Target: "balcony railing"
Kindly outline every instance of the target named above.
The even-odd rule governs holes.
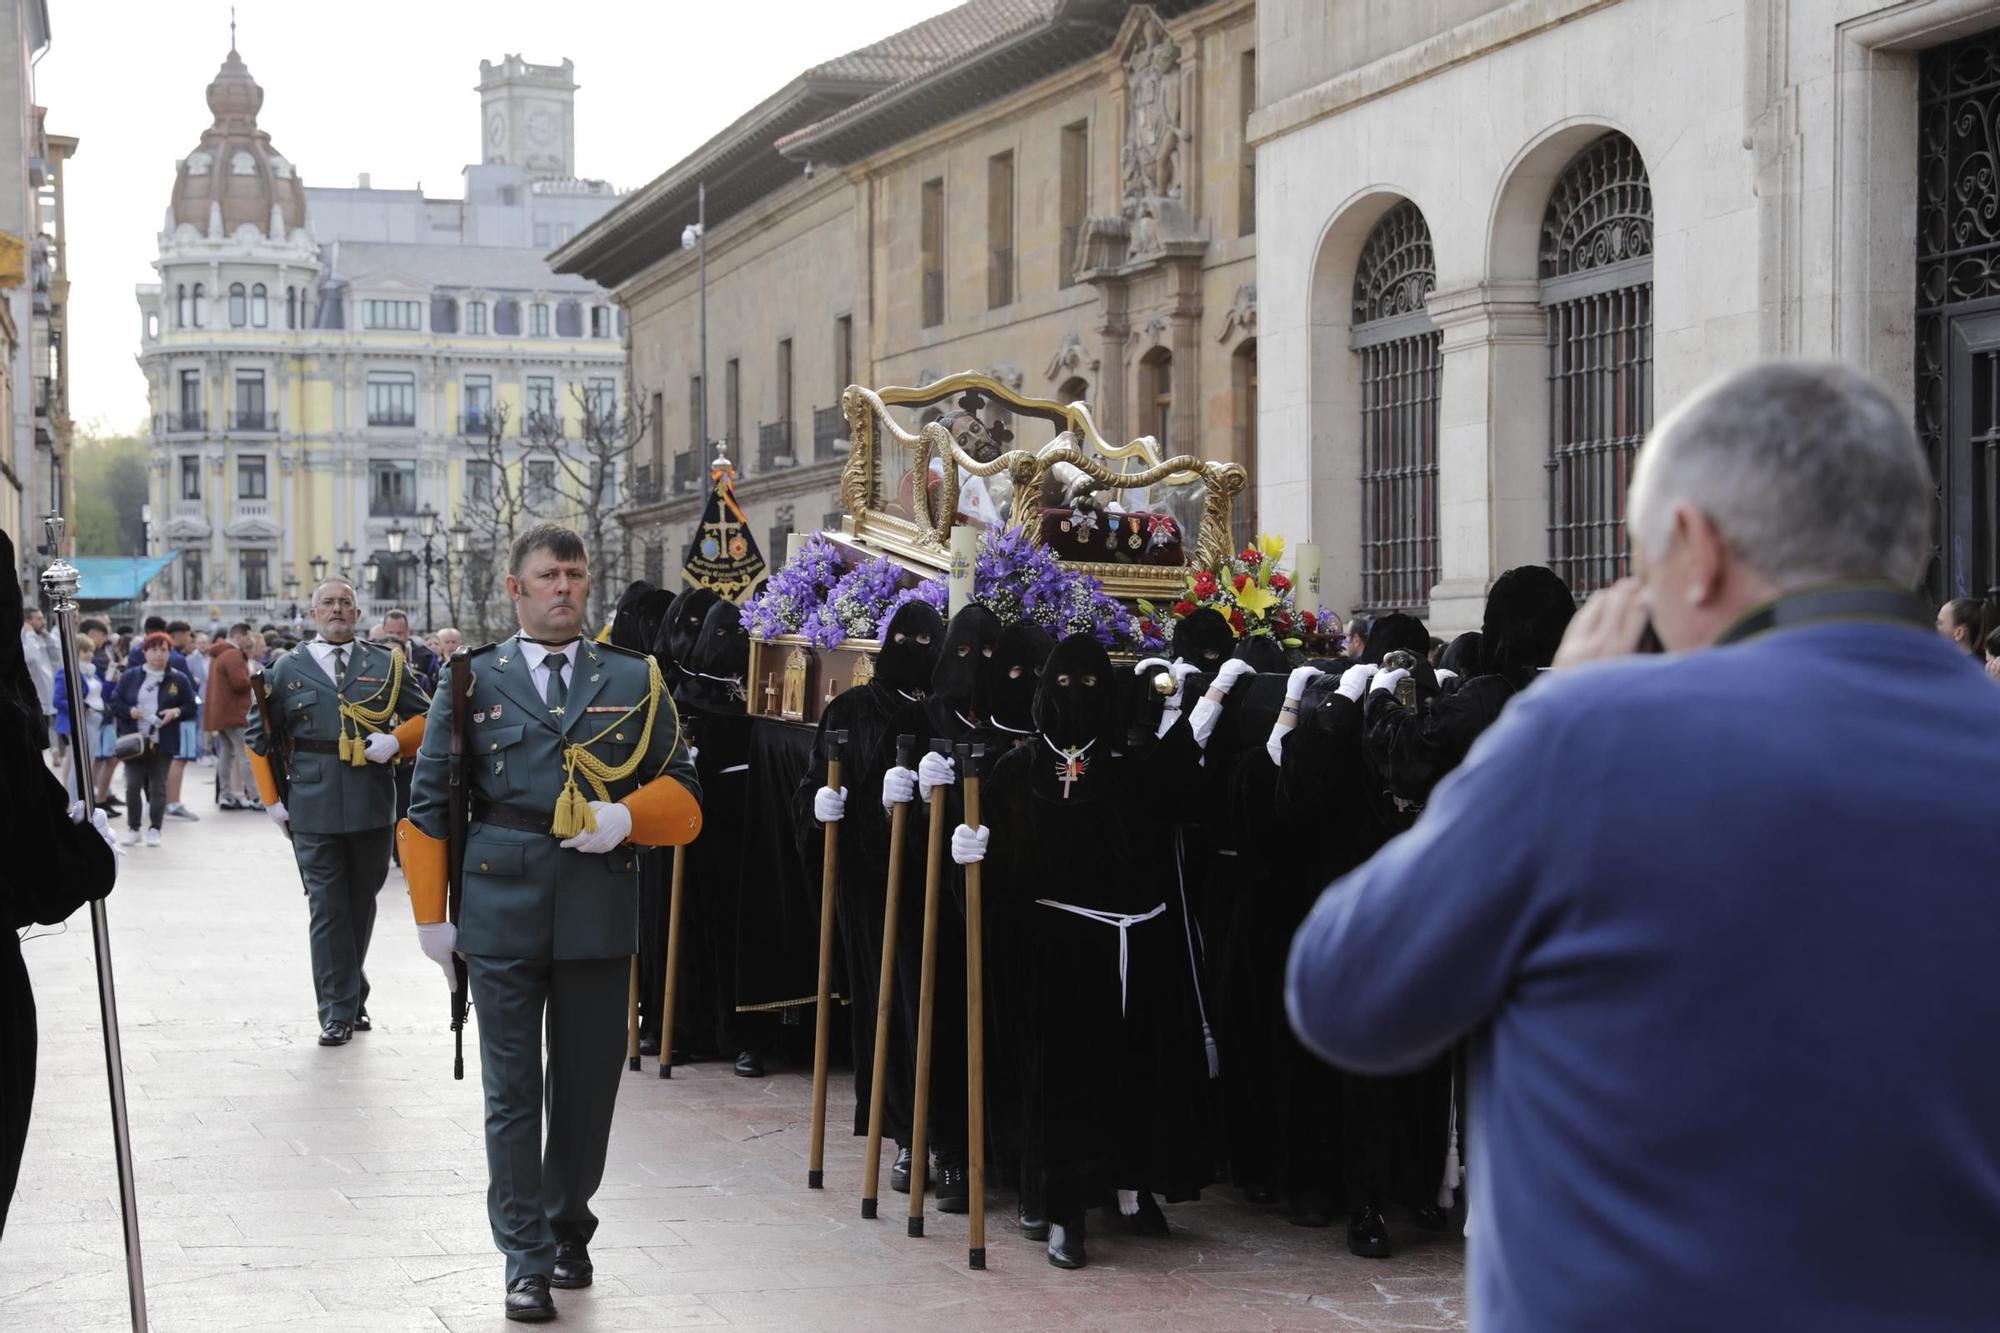
[[[692,450],[674,455],[672,467],[672,491],[675,496],[692,493],[696,486],[696,454]]]
[[[258,498],[254,499],[238,498],[234,504],[234,518],[239,521],[249,519],[269,519],[272,513],[272,505],[268,498]]]
[[[522,425],[522,434],[533,438],[550,439],[563,437],[565,433],[564,421],[558,412],[537,410],[527,413]]]
[[[759,424],[758,462],[760,470],[796,466],[797,460],[793,450],[793,423],[790,419]]]
[[[635,505],[642,506],[660,503],[662,497],[662,481],[657,468],[651,464],[642,464],[634,466],[630,490],[631,502]]]
[[[35,397],[35,409],[38,416],[46,417],[53,411],[59,410],[58,394],[56,380],[51,376],[37,376]]]
[[[194,433],[206,430],[206,415],[204,411],[183,409],[177,412],[170,412],[162,416],[159,422],[161,433]]]
[[[490,409],[468,409],[462,414],[461,433],[466,436],[479,437],[487,436],[496,420]]]
[[[188,497],[184,496],[174,500],[172,508],[173,518],[199,519],[205,518],[205,502],[199,497]]]
[[[239,409],[230,413],[228,417],[228,429],[237,432],[274,432],[278,430],[276,411],[265,409]]]
[[[815,408],[813,412],[813,456],[815,462],[824,462],[843,456],[849,452],[849,427],[840,406]]]
[[[406,412],[400,411],[385,411],[369,412],[366,423],[371,427],[396,427],[401,428],[414,427],[416,423],[414,410]]]

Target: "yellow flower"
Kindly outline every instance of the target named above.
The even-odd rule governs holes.
[[[1259,548],[1264,557],[1265,566],[1275,565],[1285,550],[1285,539],[1280,534],[1263,534],[1259,540]]]
[[[1244,588],[1235,592],[1235,600],[1238,607],[1243,610],[1246,616],[1260,616],[1279,601],[1279,597],[1260,582],[1246,583]]]

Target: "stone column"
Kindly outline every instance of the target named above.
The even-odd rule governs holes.
[[[1498,574],[1515,565],[1547,561],[1547,327],[1535,283],[1485,283],[1431,294],[1425,306],[1442,333],[1439,469],[1440,581],[1432,591],[1429,625],[1442,638],[1480,626],[1487,591]]]
[[[1093,415],[1101,435],[1113,445],[1124,444],[1129,438],[1126,399],[1127,392],[1126,341],[1129,334],[1128,294],[1124,278],[1111,277],[1092,281],[1100,295],[1099,318],[1094,330],[1099,338],[1099,383],[1093,387]]]
[[[1169,317],[1168,344],[1172,358],[1172,402],[1170,410],[1171,454],[1201,457],[1226,457],[1228,451],[1205,449],[1202,438],[1202,389],[1200,381],[1202,295],[1200,257],[1195,254],[1168,265]]]

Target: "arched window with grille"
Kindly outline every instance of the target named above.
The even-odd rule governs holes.
[[[269,301],[266,285],[259,283],[251,287],[250,300],[250,314],[252,327],[263,328],[268,324]]]
[[[1614,131],[1594,140],[1574,157],[1556,181],[1543,221],[1539,254],[1541,303],[1546,313],[1550,356],[1549,563],[1579,597],[1630,573],[1625,501],[1635,455],[1653,419],[1653,206],[1646,166],[1633,142]]]
[[[1441,335],[1427,313],[1426,300],[1437,282],[1431,232],[1417,205],[1404,200],[1384,215],[1363,244],[1354,285],[1351,345],[1359,363],[1362,518],[1362,611],[1408,610],[1426,615],[1430,593],[1439,576],[1438,507],[1438,444]]]
[[[247,295],[245,285],[241,283],[232,283],[228,290],[228,315],[230,328],[243,328],[247,322]]]
[[[193,326],[197,328],[207,327],[207,303],[204,283],[195,283],[193,289]]]
[[[189,327],[189,304],[188,291],[185,284],[177,285],[175,328],[180,329]]]

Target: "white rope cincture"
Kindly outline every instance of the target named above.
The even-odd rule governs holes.
[[[1118,968],[1121,990],[1121,1018],[1126,1013],[1127,985],[1129,970],[1129,927],[1161,916],[1167,908],[1164,901],[1150,911],[1142,914],[1124,914],[1093,909],[1046,899],[1037,899],[1037,903],[1118,928],[1119,952]]]

